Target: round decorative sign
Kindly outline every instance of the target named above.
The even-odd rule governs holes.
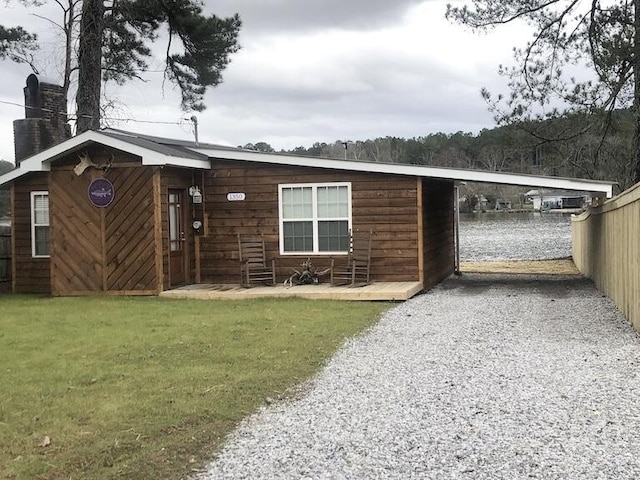
[[[114,198],[114,188],[111,182],[104,178],[98,178],[91,182],[88,188],[88,198],[93,205],[97,207],[106,207],[111,204]]]

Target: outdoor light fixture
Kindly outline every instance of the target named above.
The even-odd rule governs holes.
[[[203,196],[201,192],[200,191],[198,186],[191,186],[189,189],[189,194],[192,198],[192,203],[195,204],[201,204],[203,201]]]

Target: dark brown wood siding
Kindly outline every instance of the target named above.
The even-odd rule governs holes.
[[[8,292],[11,290],[12,278],[11,254],[12,250],[11,245],[11,230],[10,226],[0,224],[0,293]]]
[[[78,159],[59,163],[51,173],[50,190],[51,236],[52,248],[51,257],[52,293],[56,295],[78,295],[96,292],[134,294],[153,294],[160,290],[157,274],[154,221],[153,168],[130,165],[117,156],[112,166],[104,174],[99,170],[89,169],[79,176],[74,173],[72,164]],[[115,193],[113,202],[105,208],[94,207],[89,201],[87,191],[90,182],[97,177],[104,177],[113,183]]]
[[[423,218],[424,282],[424,289],[430,288],[449,276],[454,272],[455,251],[454,244],[454,182],[447,181],[429,180],[425,179],[422,184],[423,202]]]
[[[354,231],[374,231],[371,276],[374,281],[414,281],[418,279],[418,227],[417,184],[415,178],[390,175],[336,171],[313,168],[280,166],[213,160],[213,170],[205,175],[203,216],[208,227],[200,241],[202,282],[225,283],[239,283],[237,234],[265,234],[268,256],[276,258],[277,281],[284,281],[308,256],[279,255],[278,184],[299,183],[352,182],[352,224]],[[331,258],[327,256],[312,257],[312,261],[318,268],[329,267]],[[227,201],[227,193],[245,193],[245,201]]]
[[[13,289],[14,293],[50,293],[51,289],[50,282],[50,258],[32,258],[31,221],[31,191],[49,191],[48,173],[33,173],[16,180],[12,188],[12,257]]]
[[[423,281],[427,289],[453,272],[454,252],[453,233],[453,182],[423,179],[409,176],[352,172],[304,167],[293,167],[214,159],[212,170],[203,172],[177,168],[144,167],[136,157],[107,151],[90,151],[93,162],[103,165],[112,162],[106,172],[91,167],[78,177],[72,169],[79,159],[73,156],[57,160],[51,174],[33,174],[16,181],[13,191],[14,217],[14,291],[19,292],[51,292],[57,295],[76,295],[96,292],[138,294],[151,294],[170,287],[167,198],[169,189],[180,189],[184,194],[186,282],[239,283],[237,234],[265,234],[268,256],[276,258],[278,282],[284,281],[309,256],[305,255],[279,255],[278,185],[350,182],[352,191],[352,226],[355,231],[373,231],[371,277],[373,281]],[[30,191],[50,191],[51,259],[33,259],[31,255]],[[115,201],[105,209],[92,206],[86,196],[90,181],[101,176],[109,179],[115,187]],[[204,197],[203,205],[193,205],[187,192],[190,185],[202,186]],[[331,255],[318,255],[310,257],[317,268],[329,268]],[[193,219],[203,219],[204,229],[197,241],[190,224]],[[244,193],[244,201],[228,201],[228,193]]]

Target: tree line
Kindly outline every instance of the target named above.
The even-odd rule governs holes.
[[[388,136],[364,140],[337,140],[331,143],[316,142],[310,147],[301,146],[278,152],[305,156],[363,161],[434,166],[529,174],[584,178],[617,182],[622,190],[632,186],[634,178],[634,122],[632,113],[627,110],[620,110],[599,125],[592,116],[573,114],[550,120],[535,121],[483,130],[477,134],[462,132],[450,134],[438,133],[410,138]],[[267,142],[247,143],[242,148],[265,152],[276,152]],[[554,133],[554,139],[543,136],[544,132]],[[580,136],[572,133],[582,129]]]

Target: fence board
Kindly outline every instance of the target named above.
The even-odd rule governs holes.
[[[636,253],[640,251],[640,183],[598,207],[593,207],[583,214],[572,219],[572,231],[573,259],[580,272],[592,279],[598,288],[612,300],[628,320],[640,331],[640,256]]]

